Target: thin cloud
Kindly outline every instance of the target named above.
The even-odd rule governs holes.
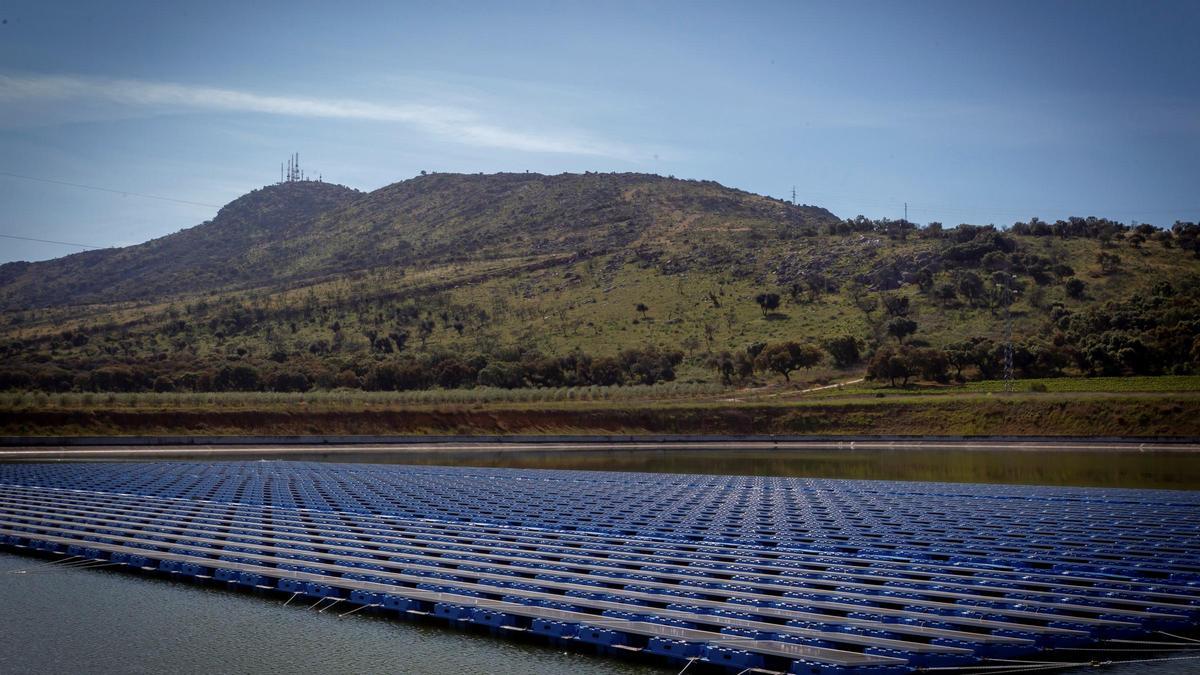
[[[488,120],[476,112],[459,107],[418,104],[381,104],[352,99],[332,99],[269,95],[229,89],[134,80],[105,80],[66,76],[13,76],[0,74],[0,103],[65,102],[79,100],[100,101],[134,107],[242,112],[319,118],[389,122],[406,125],[430,134],[463,144],[529,152],[593,155],[626,159],[631,154],[622,146],[592,139],[580,134],[534,133],[506,127]]]

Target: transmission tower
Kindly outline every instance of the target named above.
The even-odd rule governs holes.
[[[1013,332],[1011,306],[1013,299],[1013,290],[1011,284],[1012,274],[1004,273],[1003,300],[1005,311],[1005,335],[1004,358],[1004,389],[1005,393],[1011,393],[1014,388],[1013,342]]]
[[[288,158],[286,162],[281,163],[280,172],[280,183],[303,182],[309,181],[308,174],[302,169],[300,164],[299,153],[292,153]],[[316,182],[323,182],[323,176],[319,173]]]

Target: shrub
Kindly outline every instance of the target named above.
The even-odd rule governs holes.
[[[841,368],[846,368],[859,362],[861,358],[861,341],[857,338],[847,334],[824,341],[823,347],[830,355],[836,367]]]

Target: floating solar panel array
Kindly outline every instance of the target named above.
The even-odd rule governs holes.
[[[728,668],[805,674],[856,673],[887,675],[929,668],[970,668],[1050,650],[1083,650],[1100,641],[1154,640],[1157,633],[1194,631],[1200,623],[1200,493],[777,478],[267,462],[234,463],[0,464],[0,543],[30,551],[117,563],[133,569],[319,599],[372,611],[486,626],[497,633],[535,635],[559,642]]]

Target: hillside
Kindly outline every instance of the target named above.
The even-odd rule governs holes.
[[[256,285],[283,279],[288,272],[286,265],[258,264],[274,258],[272,248],[281,240],[292,239],[310,232],[320,215],[352,201],[361,194],[343,186],[311,181],[274,185],[251,192],[223,207],[212,221],[135,246],[88,251],[45,262],[0,265],[0,309],[90,304],[123,300],[151,300],[182,293],[212,292],[220,289]]]
[[[632,174],[423,175],[367,193],[313,181],[269,186],[237,199],[206,223],[141,245],[79,254],[46,262],[0,265],[0,388],[57,391],[301,391],[342,387],[376,389],[605,386],[678,380],[719,384],[851,378],[867,372],[888,381],[997,377],[1006,317],[1012,318],[1017,375],[1022,377],[1183,373],[1200,370],[1200,261],[1195,254],[1199,227],[1181,223],[1171,230],[1134,228],[1102,219],[1019,223],[1004,231],[992,227],[918,228],[901,221],[843,220],[818,207],[799,206],[705,182]],[[810,353],[775,348],[790,341],[823,349]]]
[[[312,181],[282,183],[258,189],[228,204],[210,222],[136,246],[92,251],[40,263],[16,263],[0,266],[0,309],[8,310],[134,300],[161,300],[170,296],[287,283],[379,267],[401,268],[447,261],[612,250],[666,241],[695,232],[722,231],[731,220],[737,229],[818,226],[835,218],[823,209],[796,206],[707,183],[686,182],[635,174],[601,174],[545,176],[537,174],[458,175],[434,174],[403,181],[366,194],[342,186]]]

